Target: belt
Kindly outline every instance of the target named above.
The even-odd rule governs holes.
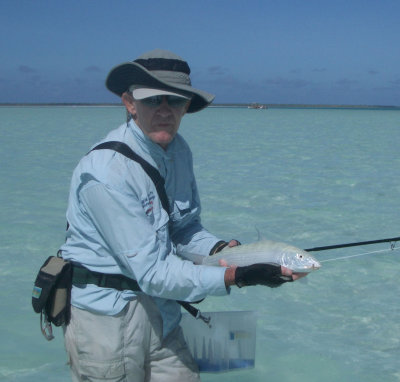
[[[83,267],[74,265],[72,268],[72,284],[76,285],[89,284],[93,284],[105,288],[112,288],[120,291],[124,290],[141,291],[141,290],[136,280],[131,279],[123,275],[117,274],[106,274],[98,272],[95,272]],[[204,317],[198,308],[193,307],[190,303],[182,301],[176,301],[195,318],[203,320],[210,328],[210,317]]]
[[[124,290],[128,290],[139,291],[141,290],[136,280],[131,279],[123,275],[117,274],[106,274],[92,271],[86,268],[74,265],[73,267],[72,284],[93,284],[100,287],[107,288],[112,288],[120,291]]]

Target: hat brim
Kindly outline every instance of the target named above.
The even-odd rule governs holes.
[[[184,84],[166,82],[158,78],[142,66],[134,62],[127,62],[114,67],[108,74],[106,81],[106,87],[112,92],[120,97],[126,92],[131,85],[142,85],[147,88],[157,88],[172,92],[191,96],[191,102],[187,112],[192,113],[199,111],[209,105],[214,100],[215,96],[211,94]]]
[[[175,92],[168,91],[159,89],[147,88],[136,88],[136,85],[129,88],[129,92],[130,90],[134,99],[139,100],[144,99],[150,97],[162,95],[169,95],[174,96],[181,97],[189,101],[190,97],[191,96],[187,95],[179,94]]]

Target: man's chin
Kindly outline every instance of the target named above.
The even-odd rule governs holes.
[[[171,142],[173,140],[174,136],[174,135],[171,134],[164,131],[160,132],[157,132],[150,134],[150,139],[155,143],[159,145],[165,149]]]

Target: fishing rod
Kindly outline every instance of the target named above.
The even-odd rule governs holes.
[[[305,249],[305,251],[310,252],[317,251],[321,251],[334,249],[350,247],[367,245],[383,243],[389,242],[393,243],[394,242],[400,241],[400,237],[392,237],[394,238],[390,238],[375,240],[367,241],[350,243],[333,245],[327,246],[316,247],[307,249]]]

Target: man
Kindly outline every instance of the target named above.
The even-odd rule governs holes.
[[[239,244],[235,239],[227,243],[217,238],[202,227],[200,220],[200,203],[192,166],[192,155],[184,139],[177,133],[183,114],[199,111],[212,102],[213,96],[191,86],[189,66],[182,58],[168,51],[156,50],[143,55],[137,60],[119,65],[111,70],[106,81],[107,88],[122,98],[129,117],[128,122],[110,132],[103,142],[115,141],[124,143],[159,172],[164,180],[167,200],[163,200],[161,191],[139,163],[112,149],[94,149],[81,160],[73,174],[67,216],[69,224],[66,243],[61,247],[62,257],[74,263],[74,271],[71,301],[71,321],[65,329],[65,341],[73,377],[77,381],[199,381],[199,373],[185,343],[179,324],[181,315],[179,301],[198,301],[209,295],[227,295],[231,285],[251,285],[260,284],[276,286],[284,282],[281,274],[292,275],[289,270],[271,265],[256,267],[210,267],[193,264],[180,258],[176,253],[185,251],[206,256],[211,255],[226,246],[234,246]]]

